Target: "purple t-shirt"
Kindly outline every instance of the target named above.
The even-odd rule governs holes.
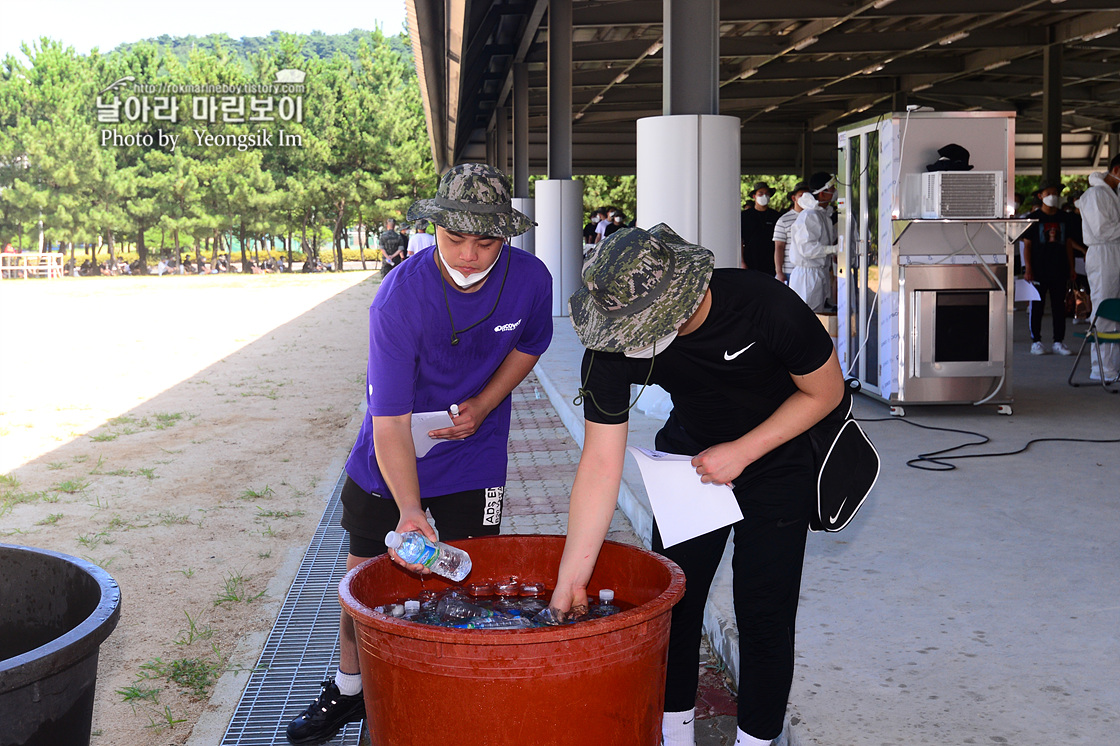
[[[377,465],[373,441],[372,417],[444,410],[481,392],[511,350],[538,356],[546,350],[552,338],[552,278],[542,262],[533,255],[506,244],[483,286],[474,293],[462,293],[444,281],[434,258],[435,247],[427,247],[400,265],[384,280],[370,308],[370,339],[367,375],[367,413],[346,466],[347,473],[363,490],[389,498],[388,489]],[[425,498],[505,484],[512,398],[507,396],[487,417],[473,435],[463,440],[441,442],[416,461],[421,495]],[[459,342],[452,346],[452,317]]]

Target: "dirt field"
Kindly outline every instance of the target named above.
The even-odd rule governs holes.
[[[93,726],[95,746],[182,745],[207,707],[213,683],[225,670],[252,668],[260,649],[244,641],[271,628],[291,575],[317,523],[354,438],[365,377],[367,310],[378,283],[371,273],[342,274],[62,279],[0,282],[0,315],[4,331],[0,400],[0,542],[36,546],[90,559],[108,569],[123,589],[122,615],[117,629],[102,646]]]

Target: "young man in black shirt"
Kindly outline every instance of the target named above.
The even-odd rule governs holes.
[[[768,206],[774,191],[764,182],[757,182],[751,194],[752,204],[741,212],[741,267],[757,270],[772,277],[776,275],[775,260],[774,229],[781,213]]]
[[[1035,355],[1046,354],[1047,350],[1041,340],[1042,319],[1046,298],[1050,296],[1051,306],[1053,342],[1051,349],[1055,354],[1068,356],[1072,353],[1064,343],[1066,317],[1065,312],[1065,298],[1068,284],[1076,280],[1073,257],[1074,245],[1071,215],[1059,209],[1061,186],[1044,180],[1035,194],[1043,201],[1041,207],[1030,213],[1026,218],[1036,221],[1023,236],[1025,280],[1035,283],[1041,300],[1029,303],[1028,317],[1032,344],[1030,352]]]
[[[711,251],[688,243],[662,223],[651,230],[622,229],[603,241],[586,260],[582,286],[569,300],[573,326],[586,349],[582,370],[586,438],[571,496],[568,534],[551,605],[562,613],[587,602],[586,589],[615,508],[625,455],[630,384],[656,382],[671,394],[674,409],[655,440],[656,449],[695,456],[692,463],[704,483],[732,484],[744,518],[735,524],[734,597],[740,644],[739,743],[757,746],[780,736],[793,674],[793,638],[806,536],[816,477],[806,430],[832,411],[843,397],[844,383],[831,340],[813,313],[788,287],[760,273],[715,268]],[[698,684],[698,656],[706,598],[731,526],[665,548],[655,523],[652,548],[676,562],[686,574],[686,593],[672,613],[663,731],[665,746],[693,745],[694,707]]]

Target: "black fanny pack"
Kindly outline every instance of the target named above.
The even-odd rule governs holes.
[[[853,404],[852,390],[858,390],[859,384],[854,379],[848,382],[842,401],[833,411],[808,431],[817,475],[817,504],[810,516],[810,530],[833,532],[843,529],[852,520],[876,482],[880,469],[880,458],[873,444],[851,415]]]
[[[843,398],[834,410],[807,431],[813,452],[814,469],[817,475],[816,504],[810,512],[809,528],[813,531],[837,532],[847,526],[864,502],[877,480],[880,469],[880,458],[873,444],[851,415],[853,404],[853,392],[859,391],[860,385],[857,379],[849,379],[846,384]],[[701,366],[689,360],[695,370],[715,389],[733,401],[754,408],[740,392],[729,388]]]

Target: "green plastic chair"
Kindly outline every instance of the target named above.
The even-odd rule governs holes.
[[[1075,336],[1083,339],[1074,361],[1068,380],[1069,385],[1076,387],[1086,384],[1092,385],[1097,382],[1086,380],[1075,383],[1074,379],[1080,360],[1087,347],[1091,350],[1095,349],[1097,358],[1098,370],[1102,370],[1100,350],[1100,344],[1120,344],[1120,331],[1100,331],[1097,327],[1098,321],[1102,318],[1120,323],[1120,298],[1108,298],[1103,300],[1097,305],[1089,327],[1085,332],[1074,332]],[[1120,389],[1113,389],[1102,375],[1100,384],[1104,390],[1110,393],[1120,393]],[[1098,347],[1092,348],[1089,343],[1095,343]]]

